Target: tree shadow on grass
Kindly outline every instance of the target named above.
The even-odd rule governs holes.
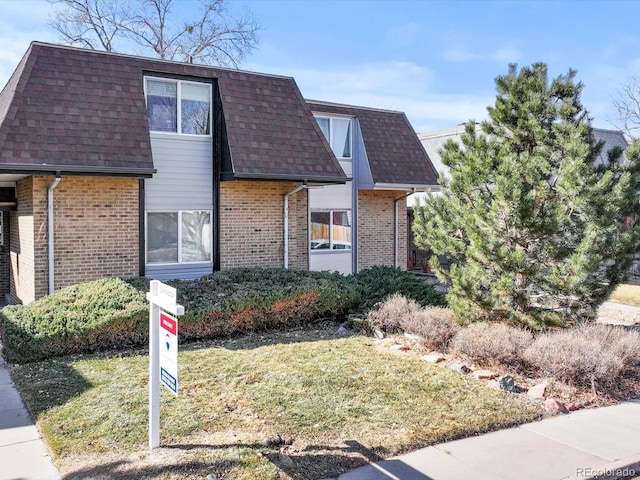
[[[21,394],[22,398],[33,418],[37,418],[39,414],[57,406],[63,405],[93,387],[93,385],[64,359],[47,360],[47,368],[43,368],[39,363],[28,364],[14,367],[11,372],[11,376]]]

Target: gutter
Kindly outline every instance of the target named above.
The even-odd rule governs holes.
[[[60,182],[61,180],[61,173],[57,170],[56,176],[48,188],[48,294],[53,294],[55,287],[54,254],[54,191]]]
[[[399,259],[399,221],[398,206],[398,202],[405,199],[409,196],[416,192],[416,188],[412,188],[412,191],[394,200],[394,265],[397,269],[399,267],[398,263]],[[406,208],[405,213],[406,215]]]

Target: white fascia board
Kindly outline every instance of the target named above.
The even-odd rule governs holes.
[[[379,182],[374,184],[373,190],[393,190],[410,191],[423,192],[427,190],[434,191],[440,191],[441,186],[436,184],[437,185],[419,184],[406,184],[384,183]]]

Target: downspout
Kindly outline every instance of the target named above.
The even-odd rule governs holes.
[[[307,187],[306,184],[301,184],[296,187],[292,190],[284,194],[284,216],[283,220],[284,240],[284,250],[283,267],[287,270],[289,267],[289,240],[288,236],[289,232],[289,224],[288,220],[289,212],[289,197],[294,194]]]
[[[416,188],[412,188],[410,192],[405,195],[394,200],[394,265],[397,269],[399,266],[399,225],[398,202],[401,200],[405,199],[412,194],[416,192]],[[406,216],[406,209],[405,214]]]
[[[48,188],[48,294],[53,294],[55,286],[54,267],[54,191],[60,182],[61,180],[61,172],[57,170],[55,178]]]

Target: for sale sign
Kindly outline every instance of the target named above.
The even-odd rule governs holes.
[[[159,346],[160,358],[160,381],[170,390],[177,395],[178,391],[178,339],[177,335],[178,325],[177,319],[163,312],[160,312]]]

